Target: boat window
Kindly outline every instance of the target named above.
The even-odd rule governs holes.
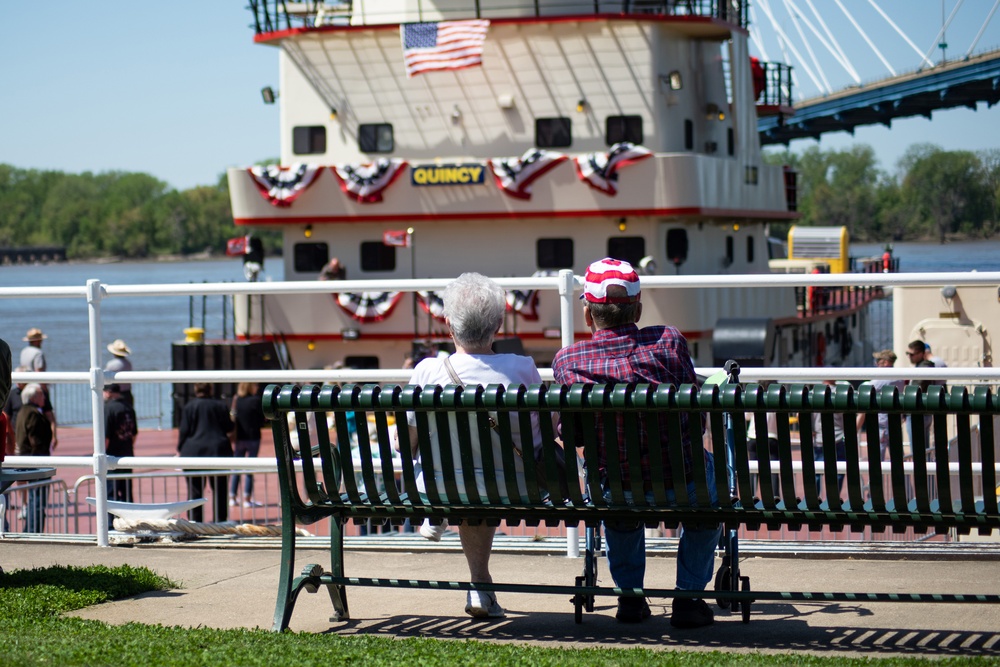
[[[638,267],[642,259],[646,254],[645,249],[645,241],[644,237],[636,236],[630,237],[612,237],[608,239],[607,248],[607,256],[612,258],[626,261],[636,267]]]
[[[667,229],[666,244],[666,256],[674,265],[678,267],[687,260],[689,244],[686,229],[680,228]]]
[[[733,128],[727,128],[727,147],[729,156],[734,156],[734,132]]]
[[[295,273],[317,273],[323,269],[329,259],[329,251],[327,243],[314,242],[305,242],[303,243],[296,243],[293,248],[293,265]]]
[[[754,237],[749,235],[747,238],[747,263],[752,264],[754,261],[755,256]]]
[[[385,153],[392,152],[394,148],[393,126],[390,124],[360,124],[358,138],[359,146],[359,151],[367,153]]]
[[[571,121],[568,117],[560,117],[556,118],[538,118],[535,122],[535,145],[539,148],[547,148],[568,147],[572,144]]]
[[[573,240],[569,238],[551,238],[549,239],[538,239],[536,243],[536,260],[537,268],[541,270],[548,270],[569,269],[573,267],[574,261],[574,249]]]
[[[361,243],[361,270],[368,272],[383,272],[394,271],[396,267],[396,248],[393,246],[387,246],[380,240],[376,241],[366,241]]]
[[[629,142],[635,144],[643,144],[643,132],[642,117],[637,115],[627,115],[625,116],[609,116],[606,120],[606,144],[610,146],[623,142]]]
[[[725,238],[725,251],[724,266],[728,267],[732,265],[734,261],[734,241],[733,236],[730,235]]]
[[[364,370],[375,369],[379,369],[379,359],[375,356],[346,356],[344,359],[344,367],[350,369]]]
[[[684,144],[685,150],[693,150],[694,146],[694,132],[693,121],[687,118],[684,122]]]
[[[298,155],[317,154],[322,154],[326,152],[326,128],[323,126],[299,126],[293,128],[293,153]]]

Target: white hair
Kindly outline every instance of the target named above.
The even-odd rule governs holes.
[[[491,344],[502,323],[506,305],[505,291],[498,284],[489,278],[478,273],[463,273],[446,287],[442,295],[444,313],[449,320],[453,336],[456,342],[463,347],[485,347]]]
[[[43,392],[41,385],[37,383],[28,383],[21,391],[21,399],[23,404],[33,403],[33,400],[36,395]]]

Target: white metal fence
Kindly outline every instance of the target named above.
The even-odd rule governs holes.
[[[113,285],[90,279],[85,286],[0,288],[0,299],[21,298],[82,300],[88,310],[89,368],[70,372],[14,373],[14,381],[85,385],[89,390],[94,446],[93,456],[9,457],[7,465],[25,467],[67,467],[91,469],[98,482],[95,487],[98,545],[108,546],[106,478],[109,472],[121,468],[138,470],[173,468],[188,470],[232,470],[233,458],[151,457],[110,457],[105,454],[103,386],[116,381],[137,384],[165,383],[222,382],[298,383],[349,382],[406,383],[411,372],[403,369],[365,370],[203,371],[139,371],[104,373],[102,364],[101,305],[104,300],[122,297],[189,296],[203,295],[329,293],[335,291],[395,291],[442,290],[451,279],[390,280],[377,281],[301,281],[266,283],[221,283],[138,285]],[[1000,285],[1000,272],[967,273],[843,274],[791,274],[668,276],[643,276],[642,289],[689,289],[779,287]],[[884,369],[866,368],[793,368],[743,369],[740,378],[745,381],[765,379],[782,381],[867,380],[878,378],[946,379],[959,382],[1000,382],[1000,368],[974,368]],[[495,281],[506,289],[557,291],[559,296],[561,339],[564,346],[573,341],[574,319],[579,304],[573,293],[581,288],[582,278],[565,269],[556,277],[520,278],[499,278]],[[239,467],[259,471],[275,471],[275,461],[263,459],[240,459]],[[698,372],[707,376],[721,369],[701,368]],[[551,372],[543,372],[542,379],[551,380]]]

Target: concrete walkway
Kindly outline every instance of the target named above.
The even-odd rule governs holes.
[[[464,614],[464,591],[351,588],[348,593],[352,620],[331,624],[332,605],[325,592],[301,595],[290,625],[294,631],[479,640],[559,647],[643,647],[659,650],[696,650],[862,656],[990,656],[1000,659],[1000,604],[755,602],[750,625],[743,625],[739,615],[717,609],[714,627],[683,631],[669,626],[669,602],[651,600],[653,617],[637,627],[615,622],[615,598],[598,598],[598,608],[576,626],[567,596],[503,593],[498,596],[509,615],[499,622],[474,621]],[[76,615],[113,624],[129,622],[222,628],[269,628],[272,622],[280,554],[272,539],[267,546],[248,546],[214,538],[191,544],[99,548],[91,545],[7,539],[0,541],[0,565],[7,570],[57,565],[122,564],[144,566],[179,583],[181,588],[83,609]],[[1000,561],[997,556],[958,560],[873,559],[760,557],[749,554],[741,568],[756,590],[1000,593]],[[349,547],[346,565],[348,576],[467,580],[467,567],[454,539],[430,551],[420,537],[395,537],[390,551]],[[502,551],[493,555],[492,568],[495,582],[571,583],[582,567],[580,560],[545,552],[529,555]],[[655,555],[648,560],[647,586],[672,588],[675,564],[672,557]],[[308,547],[298,551],[297,570],[307,563],[329,563],[325,551]],[[608,583],[607,570],[601,562],[602,583]]]

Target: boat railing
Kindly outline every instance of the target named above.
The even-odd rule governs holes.
[[[94,279],[81,286],[20,287],[0,287],[0,299],[16,298],[81,300],[88,310],[88,368],[79,371],[16,372],[14,381],[84,385],[89,389],[95,454],[86,456],[10,456],[7,465],[29,467],[88,468],[103,482],[111,471],[125,469],[233,470],[232,458],[162,457],[110,457],[105,454],[104,409],[103,387],[115,381],[134,384],[210,382],[306,383],[345,382],[406,383],[411,372],[403,369],[353,370],[134,371],[114,373],[104,373],[101,304],[106,299],[202,295],[329,293],[336,291],[399,291],[442,290],[452,279],[313,281],[131,285],[106,284]],[[1000,272],[972,272],[964,273],[877,273],[642,276],[643,290],[769,287],[863,287],[1000,285]],[[923,368],[863,368],[745,368],[740,379],[749,382],[767,379],[783,382],[858,381],[877,379],[943,380],[967,383],[1000,383],[1000,368],[967,367]],[[573,342],[582,278],[565,269],[553,277],[499,278],[495,279],[505,289],[557,291],[560,307],[560,336],[563,347]],[[108,544],[106,484],[100,483],[94,488],[97,501],[97,542],[103,546]],[[274,470],[274,461],[246,459],[239,462],[241,468],[265,471]],[[698,372],[709,376],[721,369],[699,367]],[[550,380],[552,372],[543,369],[543,379]]]
[[[590,2],[575,0],[473,0],[448,3],[445,7],[429,0],[413,0],[402,11],[396,3],[387,8],[380,2],[360,0],[250,0],[249,7],[254,17],[254,26],[257,36],[283,31],[338,26],[370,26],[406,22],[477,19],[526,18],[550,18],[556,16],[575,16],[654,15],[719,19],[745,28],[748,24],[748,3],[744,0],[594,0]]]

